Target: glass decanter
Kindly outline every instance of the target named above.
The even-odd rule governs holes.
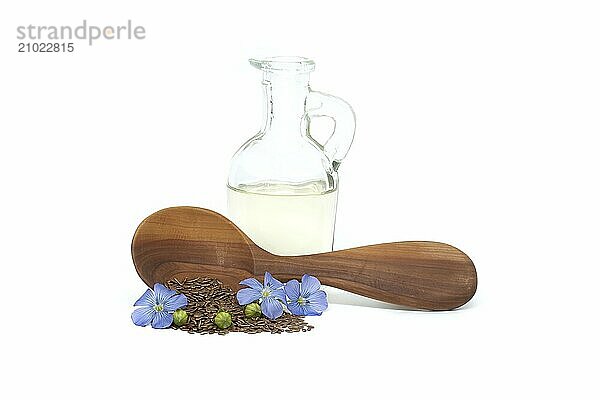
[[[264,123],[260,131],[241,146],[232,159],[228,182],[228,217],[258,245],[266,250],[279,255],[297,255],[332,251],[338,191],[338,169],[352,144],[355,128],[355,115],[350,105],[340,98],[310,89],[309,76],[316,66],[312,60],[301,57],[271,57],[263,59],[250,59],[250,64],[262,71],[265,100],[265,114]],[[326,141],[320,143],[311,136],[311,120],[319,117],[330,117],[334,123],[334,130]]]

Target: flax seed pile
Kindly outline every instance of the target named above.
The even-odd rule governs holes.
[[[313,327],[304,321],[303,317],[285,313],[280,317],[274,320],[270,320],[262,315],[256,318],[249,318],[245,316],[243,307],[238,304],[235,293],[232,289],[224,285],[218,280],[210,278],[197,278],[180,280],[174,279],[167,282],[166,286],[171,289],[183,294],[187,297],[188,304],[184,309],[188,315],[188,323],[179,327],[173,325],[172,329],[183,330],[189,333],[210,334],[216,333],[222,335],[232,332],[242,332],[252,334],[266,332],[274,334],[285,332],[303,332],[310,331]],[[220,311],[227,311],[231,316],[233,325],[226,329],[220,329],[214,323],[214,317]]]

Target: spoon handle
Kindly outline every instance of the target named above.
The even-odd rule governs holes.
[[[477,285],[477,274],[473,263],[467,255],[454,247],[443,243],[417,241],[379,244],[319,254],[300,256],[279,256],[273,255],[259,248],[254,250],[255,273],[258,277],[266,271],[283,280],[298,278],[305,273],[316,276],[323,284],[379,300],[415,309],[434,310],[449,310],[459,307],[469,301],[474,295]]]

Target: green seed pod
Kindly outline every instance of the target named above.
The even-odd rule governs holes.
[[[260,306],[258,303],[251,303],[245,306],[244,310],[245,316],[248,318],[254,318],[259,317],[262,313]]]
[[[177,309],[173,314],[173,322],[176,326],[180,326],[185,325],[188,321],[188,316],[187,312],[181,309]]]
[[[229,328],[232,324],[231,316],[228,312],[224,311],[221,311],[216,314],[214,321],[215,325],[221,329],[225,329]]]

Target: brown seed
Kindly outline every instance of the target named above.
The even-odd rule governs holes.
[[[190,333],[225,335],[230,332],[242,332],[250,334],[269,332],[273,334],[303,332],[309,331],[314,328],[304,321],[303,317],[286,313],[276,320],[270,320],[263,316],[256,318],[246,318],[242,307],[237,303],[235,292],[230,288],[225,286],[218,280],[205,277],[197,277],[190,279],[186,277],[181,281],[174,279],[167,282],[166,286],[187,296],[188,304],[184,309],[190,317],[188,323],[181,327],[172,327]],[[221,310],[226,310],[231,314],[233,324],[228,330],[221,330],[217,329],[211,317]]]

